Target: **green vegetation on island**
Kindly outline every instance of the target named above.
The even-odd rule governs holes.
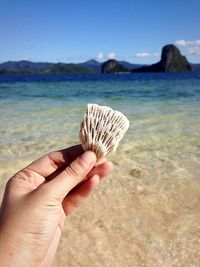
[[[69,74],[78,73],[82,74],[87,73],[124,73],[147,72],[177,72],[196,71],[200,70],[200,64],[193,64],[189,63],[186,57],[182,55],[177,47],[171,44],[163,47],[162,50],[161,58],[159,62],[151,65],[146,65],[144,66],[136,64],[132,64],[128,62],[124,61],[118,61],[114,59],[111,59],[103,63],[101,63],[93,59],[83,63],[59,63],[37,62],[32,62],[24,60],[20,61],[10,61],[0,64],[0,74]]]
[[[185,56],[182,56],[178,48],[171,44],[163,47],[160,61],[157,63],[147,66],[143,66],[136,68],[130,69],[126,68],[120,64],[115,60],[109,60],[107,61],[102,64],[101,72],[104,73],[110,73],[129,72],[133,72],[131,73],[138,72],[185,72],[194,70],[192,64],[190,64]]]

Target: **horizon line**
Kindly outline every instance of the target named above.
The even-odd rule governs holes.
[[[0,61],[0,64],[2,64],[10,62],[20,62],[22,61],[34,63],[41,63],[58,64],[60,63],[65,64],[83,64],[88,62],[89,61],[95,61],[100,64],[102,64],[107,61],[111,60],[115,60],[119,62],[124,61],[122,62],[126,62],[130,64],[139,65],[151,65],[160,61],[157,61],[153,63],[138,63],[127,61],[129,60],[121,59],[111,58],[104,61],[98,61],[97,59],[93,58],[92,58],[82,62],[69,62],[59,61],[55,62],[51,61],[38,61],[26,59],[12,60]],[[190,64],[200,64],[200,62],[194,63],[189,61]]]

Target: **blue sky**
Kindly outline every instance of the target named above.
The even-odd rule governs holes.
[[[200,0],[137,0],[103,0],[99,1],[89,0],[59,0],[55,1],[47,0],[11,0],[0,0],[0,62],[25,59],[35,61],[68,62],[82,62],[92,58],[104,61],[110,58],[116,58],[120,60],[126,60],[135,63],[153,63],[159,60],[162,46],[171,43],[176,44],[184,55],[192,62],[200,62]]]

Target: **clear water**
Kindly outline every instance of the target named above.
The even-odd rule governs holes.
[[[59,138],[71,139],[77,142],[77,134],[80,122],[87,103],[96,103],[110,106],[125,113],[131,122],[131,127],[126,140],[134,143],[136,139],[142,141],[148,142],[150,136],[163,136],[163,141],[167,146],[167,142],[171,142],[176,148],[178,144],[181,150],[191,144],[191,151],[198,150],[199,140],[198,141],[200,122],[200,73],[190,73],[188,74],[151,74],[117,75],[78,75],[56,76],[45,75],[19,76],[0,76],[0,101],[1,115],[0,128],[1,142],[0,159],[6,158],[8,149],[14,156],[19,156],[20,152],[19,146],[30,145],[37,150],[38,142],[42,146],[47,147]],[[159,146],[156,142],[153,146]],[[45,144],[41,144],[42,139]],[[25,153],[24,148],[21,153]],[[31,152],[27,149],[27,153]]]
[[[116,256],[119,266],[132,266],[131,255],[135,255],[135,266],[199,266],[200,258],[200,135],[200,73],[186,73],[144,74],[140,73],[123,75],[52,75],[0,76],[0,173],[7,179],[10,174],[34,158],[49,151],[66,147],[79,142],[78,137],[79,126],[87,103],[96,103],[109,106],[122,112],[129,118],[131,125],[116,154],[111,157],[115,166],[115,173],[97,195],[102,196],[106,208],[102,209],[95,206],[96,217],[104,217],[104,221],[94,223],[93,228],[100,227],[103,232],[105,226],[108,232],[116,226],[113,220],[118,220],[121,227],[118,235],[112,242],[118,244],[119,256],[109,253],[109,265],[102,266],[116,266]],[[131,169],[137,169],[141,171],[140,179],[131,176]],[[123,242],[127,239],[127,230],[130,243],[130,247]],[[119,205],[116,213],[112,205]],[[103,244],[99,249],[103,251],[107,244]],[[78,223],[75,219],[74,223],[78,228]],[[94,256],[94,260],[98,260],[98,255]],[[91,218],[87,218],[89,226]],[[84,260],[87,264],[87,255]],[[124,201],[119,201],[122,196]],[[109,216],[112,210],[112,218]],[[135,246],[133,251],[131,244]]]

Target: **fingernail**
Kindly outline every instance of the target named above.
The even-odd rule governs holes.
[[[96,162],[96,156],[94,152],[90,151],[88,151],[84,152],[80,157],[80,160],[82,160],[86,162],[87,164],[92,165]]]

